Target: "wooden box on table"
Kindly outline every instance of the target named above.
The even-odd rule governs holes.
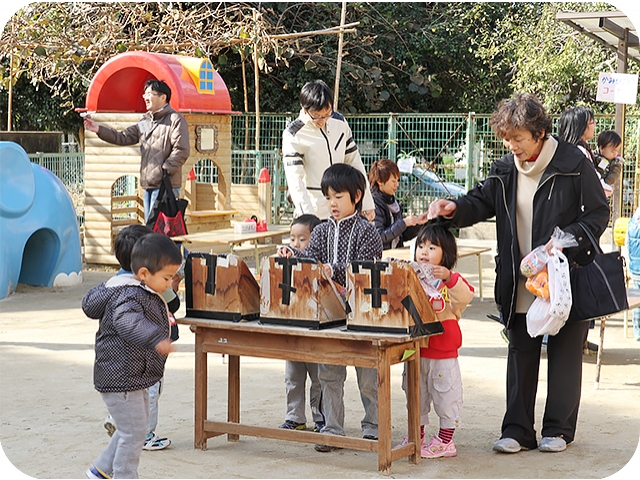
[[[443,328],[436,315],[415,271],[408,262],[392,260],[388,261],[354,261],[347,269],[347,289],[349,293],[348,302],[350,309],[347,319],[347,330],[410,334],[412,336],[431,335],[444,332]]]
[[[331,327],[345,324],[346,320],[345,304],[337,289],[335,284],[325,273],[322,263],[309,259],[300,258],[268,257],[261,262],[260,291],[260,322],[283,325],[307,327],[318,329]]]
[[[256,320],[259,316],[260,306],[260,288],[254,276],[242,258],[232,254],[220,255],[206,253],[190,252],[186,260],[185,275],[186,310],[187,316],[220,320],[238,321],[243,320]]]

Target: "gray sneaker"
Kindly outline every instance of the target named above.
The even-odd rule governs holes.
[[[565,450],[567,446],[566,441],[561,437],[543,437],[540,442],[538,449],[543,452],[561,452]]]
[[[524,449],[519,443],[518,441],[512,438],[502,438],[495,442],[493,446],[493,450],[498,452],[505,453],[516,453]]]

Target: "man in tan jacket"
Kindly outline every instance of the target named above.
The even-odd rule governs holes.
[[[145,190],[144,199],[145,222],[157,197],[164,169],[169,174],[174,194],[178,196],[182,179],[182,166],[190,155],[190,147],[188,126],[184,117],[170,106],[171,90],[164,81],[154,79],[146,82],[143,95],[147,111],[138,123],[120,132],[103,125],[99,125],[87,115],[84,120],[85,129],[95,133],[106,142],[118,145],[134,145],[139,142],[141,152],[140,185]]]

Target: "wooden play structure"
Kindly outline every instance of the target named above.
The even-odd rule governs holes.
[[[190,222],[189,213],[209,211],[217,226],[229,226],[233,213],[231,187],[231,116],[232,112],[230,97],[225,83],[207,59],[134,51],[118,55],[109,60],[98,70],[88,90],[85,111],[90,112],[94,120],[120,131],[137,122],[146,109],[142,96],[145,82],[150,79],[164,80],[172,90],[171,106],[184,116],[189,126],[191,153],[183,168],[181,195],[190,199],[191,204],[187,211],[187,226]],[[84,254],[86,263],[109,264],[117,263],[112,253],[112,242],[119,229],[130,223],[143,223],[143,212],[138,180],[140,165],[140,146],[119,146],[106,143],[91,132],[86,132],[85,145],[85,215]],[[217,170],[217,182],[202,185],[187,178],[196,164],[203,161],[213,163]]]
[[[347,330],[397,333],[408,334],[412,336],[430,335],[444,332],[442,326],[437,319],[428,297],[420,283],[419,278],[409,262],[392,260],[390,261],[357,261],[350,264],[347,269],[347,289],[349,293],[348,303],[351,307],[347,320]]]
[[[185,270],[186,302],[186,315],[203,318],[212,318],[236,321],[257,319],[259,315],[260,292],[258,283],[242,258],[232,254],[226,255],[218,255],[192,252],[188,255]]]
[[[318,329],[344,324],[346,320],[346,312],[345,305],[333,281],[327,276],[321,263],[311,259],[275,257],[271,256],[262,260],[260,282],[260,323],[266,323],[307,327]]]

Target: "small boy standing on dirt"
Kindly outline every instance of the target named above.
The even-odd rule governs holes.
[[[161,296],[171,285],[172,280],[182,262],[182,253],[169,237],[158,234],[149,234],[138,240],[132,249],[131,262],[132,276],[117,276],[91,289],[83,298],[82,307],[87,317],[100,319],[95,343],[94,386],[100,393],[117,427],[109,443],[86,472],[87,478],[138,478],[138,464],[146,437],[149,420],[149,388],[163,377],[166,358],[173,351],[167,305]]]

